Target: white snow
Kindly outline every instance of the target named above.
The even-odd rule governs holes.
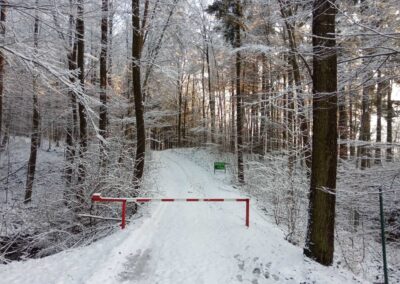
[[[152,203],[142,210],[146,214],[142,217],[131,221],[125,230],[116,233],[89,246],[66,251],[41,259],[32,259],[25,262],[17,262],[0,266],[0,283],[91,283],[96,284],[105,283],[264,283],[362,283],[349,272],[333,267],[325,267],[303,257],[302,248],[296,247],[285,241],[282,232],[268,221],[255,207],[251,206],[249,228],[245,227],[245,203],[233,202],[203,203],[165,202],[163,203]],[[216,198],[244,197],[238,190],[186,158],[171,151],[153,152],[153,157],[158,168],[156,182],[150,190],[158,192],[158,197],[173,198]]]

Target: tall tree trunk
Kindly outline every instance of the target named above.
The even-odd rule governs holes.
[[[287,150],[287,145],[288,137],[287,139],[288,130],[288,126],[287,128],[288,122],[288,111],[287,107],[288,99],[288,95],[287,91],[289,88],[288,82],[289,82],[288,78],[288,74],[284,71],[282,75],[283,79],[283,90],[284,94],[282,99],[281,101],[281,105],[280,107],[281,111],[279,115],[282,116],[282,121],[280,121],[281,126],[282,125],[286,127],[281,127],[282,133],[282,141],[281,139],[282,145],[284,150]],[[286,56],[284,56],[284,60],[286,61]]]
[[[381,164],[381,149],[379,144],[381,143],[382,126],[381,122],[382,116],[382,105],[383,87],[384,87],[382,75],[380,69],[378,72],[378,84],[376,96],[377,121],[376,124],[376,141],[378,145],[377,146],[375,150],[375,164]]]
[[[355,139],[356,133],[354,118],[354,94],[352,90],[352,86],[350,83],[349,87],[350,91],[349,92],[349,135],[351,140],[350,147],[350,157],[353,158],[355,157],[356,151],[354,143]]]
[[[387,95],[387,142],[386,159],[389,162],[393,161],[392,142],[393,142],[392,137],[392,125],[394,113],[391,93],[392,93],[390,82],[386,83],[385,83]]]
[[[76,101],[76,95],[73,90],[69,90],[69,107],[71,112],[69,116],[66,132],[66,145],[67,143],[66,152],[66,166],[65,170],[66,178],[66,184],[68,189],[72,185],[73,175],[73,165],[76,152],[74,142],[77,137],[77,125],[78,123]],[[71,50],[68,55],[68,67],[70,72],[75,71],[76,67],[76,61],[77,45],[76,40],[72,43]],[[75,83],[75,76],[71,75],[69,79],[72,85]],[[69,198],[66,196],[66,200]]]
[[[229,115],[227,112],[227,107],[226,109],[227,104],[226,97],[226,90],[227,92],[229,88],[225,83],[227,81],[223,80],[224,81],[224,84],[222,92],[220,96],[222,96],[220,106],[221,104],[221,130],[223,133],[223,137],[221,137],[221,142],[222,140],[224,144],[224,148],[227,149],[230,142],[227,141],[229,141],[228,134],[229,133],[228,128],[229,123],[226,121],[229,120]]]
[[[132,71],[133,93],[135,107],[135,111],[137,135],[137,144],[134,168],[134,179],[135,189],[140,188],[140,182],[143,176],[145,159],[145,141],[144,108],[141,86],[141,69],[140,64],[142,43],[143,41],[140,24],[140,9],[139,0],[132,0],[132,26],[133,30],[132,45]]]
[[[361,170],[366,169],[364,168],[370,167],[370,158],[371,158],[369,146],[370,138],[371,137],[370,130],[371,127],[370,124],[371,117],[370,112],[370,96],[375,86],[371,85],[371,86],[363,86],[362,103],[362,110],[361,123],[360,136],[360,140],[366,142],[360,148],[359,146],[360,151],[361,161]],[[372,74],[368,74],[368,78],[372,78]]]
[[[231,133],[230,148],[232,153],[235,153],[235,135],[236,137],[235,132],[235,80],[232,79],[231,84]]]
[[[107,72],[107,60],[108,38],[108,11],[109,5],[108,0],[102,0],[102,9],[101,32],[101,41],[100,64],[100,102],[101,102],[99,118],[99,134],[104,138],[100,140],[100,156],[102,169],[106,166],[106,149],[105,140],[107,137],[107,129],[106,131],[107,123],[107,83],[108,79]]]
[[[337,57],[335,33],[335,19],[336,13],[335,0],[314,0],[313,7],[313,20],[312,25],[313,39],[313,123],[311,180],[310,189],[309,216],[304,254],[309,257],[324,265],[331,265],[333,260],[334,246],[335,202],[335,196],[337,165]]]
[[[113,63],[112,59],[113,59],[112,53],[113,47],[113,31],[114,13],[115,13],[113,4],[113,0],[109,0],[109,7],[108,28],[108,38],[107,36],[108,48],[107,46],[108,51],[107,56],[108,60],[107,73],[107,82],[109,86],[112,86],[112,67]]]
[[[260,133],[260,141],[261,145],[259,154],[263,157],[265,154],[266,150],[266,146],[267,124],[268,106],[267,102],[269,90],[269,78],[267,70],[267,60],[265,55],[263,53],[262,58],[262,88],[261,93],[262,91],[261,100],[261,112]]]
[[[207,139],[206,124],[206,116],[205,97],[205,61],[203,56],[202,68],[202,110],[203,128],[203,143],[207,143]]]
[[[288,75],[288,84],[289,88],[287,106],[286,104],[285,109],[287,109],[287,122],[286,126],[288,131],[287,132],[287,147],[289,156],[288,161],[288,166],[290,175],[292,174],[295,162],[296,154],[294,144],[295,131],[294,130],[295,125],[294,116],[293,114],[295,110],[294,105],[294,95],[293,91],[294,87],[293,80],[294,82],[293,75],[293,70],[289,70]]]
[[[195,77],[197,76],[193,76],[192,81],[192,88],[191,105],[191,111],[190,115],[191,119],[191,127],[193,127],[196,125],[197,119],[197,112],[195,111],[196,105],[196,88]],[[192,139],[191,145],[195,147],[194,142],[192,137],[191,141]]]
[[[96,55],[95,42],[94,44],[93,35],[93,29],[91,29],[90,32],[90,53],[92,57],[90,59],[89,64],[91,72],[90,73],[90,82],[92,85],[96,85],[96,79],[97,81],[96,74],[97,60],[94,59]]]
[[[77,128],[78,123],[76,95],[73,89],[68,90],[69,98],[69,102],[70,114],[68,118],[66,130],[66,165],[65,170],[67,191],[64,192],[65,197],[65,201],[70,200],[69,190],[73,180],[73,165],[75,157],[76,151],[74,142],[76,141],[78,129]],[[75,27],[75,33],[73,30],[74,18],[72,10],[73,7],[72,0],[69,1],[70,6],[69,25],[69,45],[70,49],[67,55],[68,63],[68,69],[71,74],[69,78],[71,85],[74,85],[76,78],[72,73],[74,72],[77,67],[76,61],[77,53],[77,32]]]
[[[37,152],[39,145],[39,113],[38,90],[38,72],[36,65],[33,74],[33,104],[32,127],[30,155],[28,165],[25,194],[24,203],[28,203],[31,202],[34,179],[36,167]],[[37,57],[38,51],[38,45],[39,23],[38,8],[39,0],[36,0],[35,3],[36,9],[35,9],[34,32],[34,52]]]
[[[236,116],[237,146],[238,172],[238,183],[244,183],[244,172],[243,149],[243,112],[242,110],[243,94],[241,86],[241,62],[242,60],[240,51],[236,51],[236,64],[235,62],[236,69]],[[241,27],[239,22],[243,15],[240,0],[236,0],[235,11],[236,20],[238,23],[235,24],[235,41],[234,48],[241,48]]]
[[[84,92],[85,71],[84,66],[84,49],[85,51],[84,32],[85,29],[84,24],[84,7],[83,0],[78,0],[77,5],[78,12],[76,21],[77,41],[77,66],[79,70],[79,78],[81,89],[82,95]],[[78,169],[78,183],[81,185],[84,181],[86,176],[86,167],[84,163],[84,156],[87,150],[87,120],[85,107],[81,98],[78,103],[79,123],[79,134],[80,140],[79,157],[80,159]],[[83,188],[80,186],[77,195],[78,200],[82,203],[83,201]]]
[[[347,159],[347,155],[348,150],[347,143],[348,135],[347,116],[346,103],[346,99],[344,90],[343,89],[338,98],[339,118],[339,123],[338,127],[339,133],[340,142],[339,149],[339,155],[341,159]]]
[[[258,87],[260,83],[259,69],[258,60],[252,65],[252,69],[251,80],[252,84],[251,89],[252,89],[251,114],[251,123],[252,127],[251,132],[251,152],[259,154],[259,120],[258,113],[259,115],[260,97],[260,91]]]
[[[209,101],[210,114],[211,122],[211,143],[215,143],[215,95],[212,89],[211,84],[211,72],[209,54],[209,46],[208,42],[205,42],[206,46],[206,57],[207,67],[208,81]]]
[[[186,144],[186,131],[187,115],[188,99],[187,99],[189,94],[190,76],[191,75],[188,75],[186,88],[186,92],[183,99],[183,123],[182,134],[183,146],[187,145]]]
[[[2,141],[3,122],[2,117],[3,119],[3,100],[4,80],[4,74],[5,60],[4,55],[2,50],[0,50],[0,141]],[[5,0],[0,0],[0,44],[4,44],[5,39],[6,25],[5,27],[6,21],[6,7],[7,1]]]
[[[268,101],[268,109],[270,121],[271,126],[267,126],[267,147],[266,151],[269,153],[275,150],[276,138],[276,128],[272,124],[276,122],[276,111],[275,113],[276,100],[273,96],[274,89],[272,87],[271,89]]]
[[[183,76],[179,74],[179,77],[177,81],[178,95],[178,110],[177,127],[178,147],[181,147],[181,136],[182,112],[182,106],[183,80]]]

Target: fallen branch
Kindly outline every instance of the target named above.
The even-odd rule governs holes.
[[[88,214],[78,214],[79,217],[85,217],[98,219],[103,220],[121,221],[123,220],[119,218],[106,217],[100,216],[99,216]]]

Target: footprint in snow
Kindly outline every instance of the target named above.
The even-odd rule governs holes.
[[[134,280],[145,279],[149,273],[149,267],[148,263],[151,258],[151,250],[147,249],[143,251],[139,249],[135,254],[132,254],[127,257],[127,261],[124,264],[124,271],[119,274],[119,279],[123,282],[129,280]]]
[[[238,267],[241,271],[246,272],[250,279],[245,279],[252,282],[250,283],[254,284],[258,284],[260,280],[262,284],[264,279],[271,279],[271,278],[275,281],[279,282],[279,276],[275,274],[271,274],[269,270],[272,264],[270,261],[265,264],[261,262],[259,257],[255,257],[251,258],[249,257],[244,259],[237,253],[234,257],[238,263]],[[242,282],[244,279],[242,275],[236,275],[237,279]]]
[[[245,264],[244,260],[242,260],[240,255],[238,254],[237,253],[234,257],[238,262],[238,268],[243,271],[244,271],[245,265]]]

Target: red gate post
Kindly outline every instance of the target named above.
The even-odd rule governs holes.
[[[120,226],[122,230],[123,229],[126,227],[126,207],[127,199],[125,198],[112,198],[102,197],[100,193],[94,193],[91,198],[92,202],[121,202],[122,207],[121,210],[121,222]]]
[[[250,199],[246,199],[246,226],[249,227],[250,218],[249,214],[250,216]]]
[[[121,225],[120,225],[122,230],[123,229],[124,229],[126,225],[126,200],[123,200],[122,203],[122,214],[121,212],[122,216]]]
[[[246,207],[245,210],[245,224],[248,228],[249,227],[250,219],[250,199],[248,198],[238,198],[240,199],[236,199],[236,201],[241,202],[245,202]]]

